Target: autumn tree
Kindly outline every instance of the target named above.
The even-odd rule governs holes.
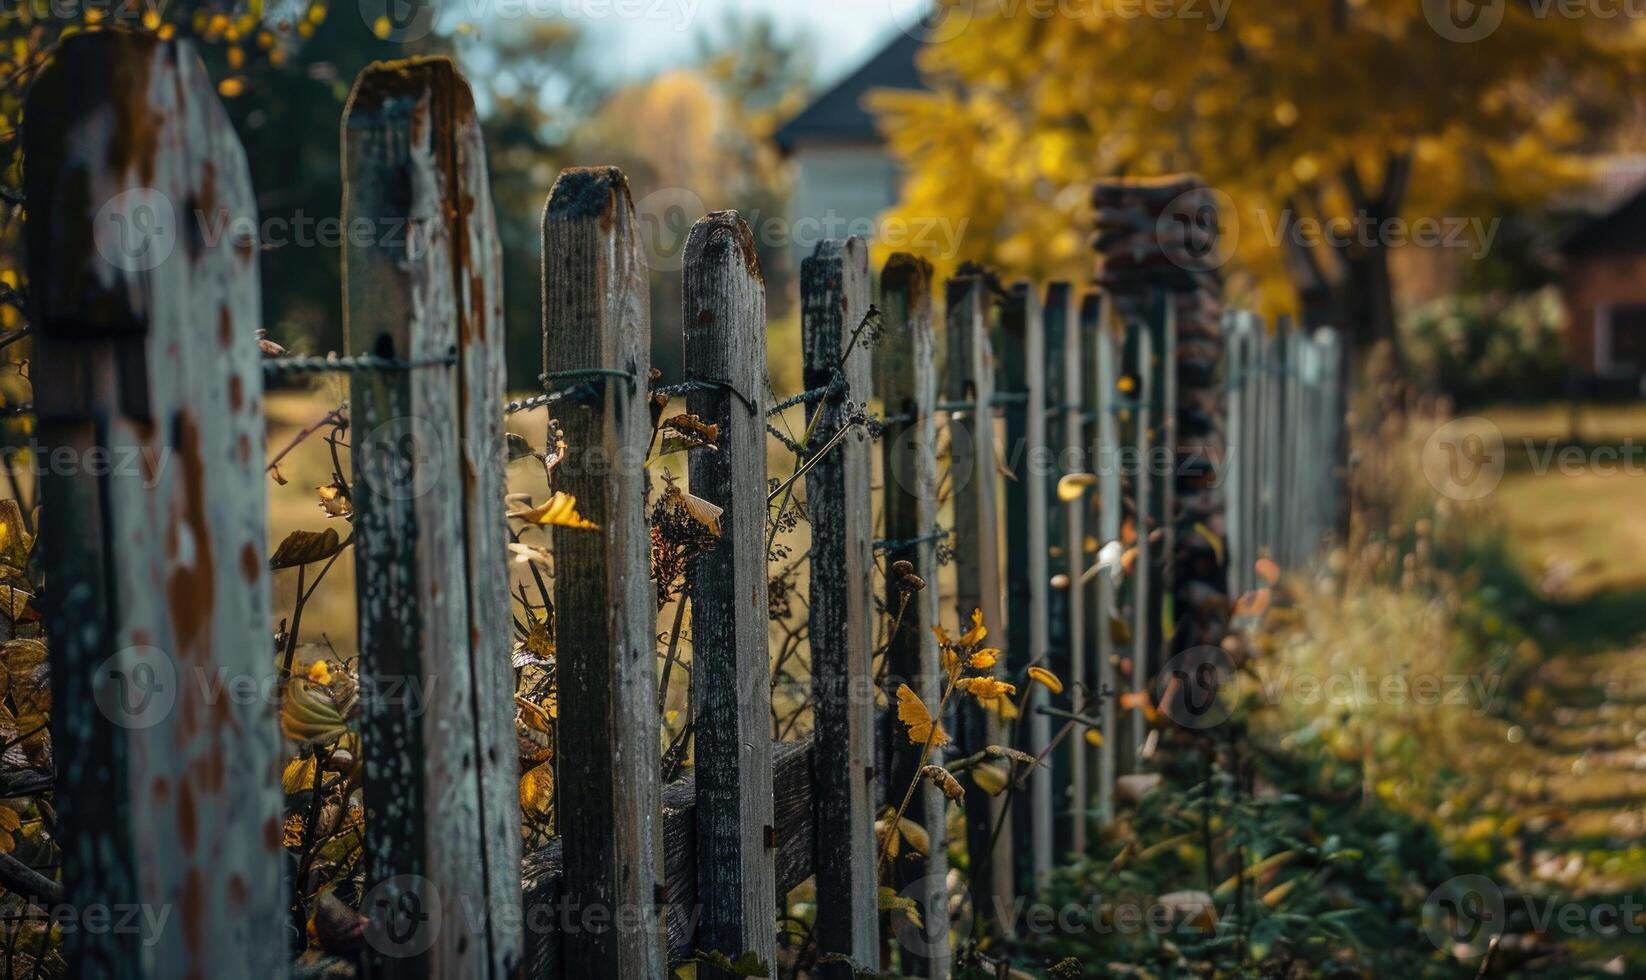
[[[1455,232],[1478,252],[1484,222],[1503,209],[1535,206],[1583,174],[1582,159],[1632,107],[1644,25],[1624,19],[1598,19],[1592,5],[1475,4],[1473,21],[1445,0],[1292,0],[1286,3],[1234,4],[1188,0],[1061,0],[943,0],[921,62],[933,91],[880,93],[875,100],[895,153],[911,173],[898,208],[903,215],[967,219],[962,255],[1024,274],[1084,277],[1089,272],[1090,188],[1097,177],[1195,171],[1221,194],[1223,237],[1230,253],[1206,257],[1231,277],[1230,297],[1275,312],[1302,311],[1348,328],[1358,349],[1396,336],[1389,252],[1419,230]]]

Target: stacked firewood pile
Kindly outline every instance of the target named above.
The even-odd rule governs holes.
[[[1098,232],[1094,244],[1102,259],[1098,282],[1114,301],[1118,323],[1150,322],[1155,330],[1155,350],[1164,370],[1175,370],[1175,410],[1168,425],[1158,425],[1154,438],[1174,447],[1174,477],[1166,481],[1164,535],[1162,582],[1175,598],[1175,633],[1168,646],[1171,653],[1219,645],[1227,630],[1229,605],[1225,562],[1223,494],[1215,479],[1224,457],[1223,303],[1218,203],[1225,198],[1191,174],[1156,179],[1101,181],[1094,191]],[[1164,322],[1167,307],[1175,312],[1175,350],[1168,346]],[[1157,418],[1167,418],[1165,404],[1157,400]],[[1165,384],[1155,384],[1156,399],[1165,398]]]

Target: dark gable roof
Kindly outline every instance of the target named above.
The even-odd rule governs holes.
[[[1646,253],[1646,186],[1627,197],[1614,207],[1583,222],[1560,241],[1560,251],[1566,255],[1637,254]]]
[[[916,56],[923,42],[909,33],[900,31],[894,40],[866,63],[819,96],[806,108],[777,131],[774,139],[785,153],[800,145],[874,143],[883,141],[872,116],[863,105],[864,97],[870,90],[882,88],[923,90],[927,88],[916,65]]]

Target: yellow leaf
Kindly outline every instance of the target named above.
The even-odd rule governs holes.
[[[971,619],[971,629],[960,638],[958,645],[962,647],[974,647],[981,643],[987,636],[987,631],[984,624],[983,615],[980,609],[974,609]]]
[[[925,745],[929,741],[935,747],[948,744],[949,738],[934,720],[925,704],[907,684],[901,684],[896,692],[898,701],[897,718],[907,726],[910,740],[916,744]]]
[[[991,677],[977,677],[975,678],[964,678],[956,682],[957,686],[971,694],[981,701],[990,701],[1017,693],[1014,685]]]
[[[286,766],[282,775],[282,789],[285,794],[290,795],[313,789],[316,762],[309,755],[302,755],[291,760]]]
[[[1062,503],[1071,503],[1078,500],[1087,490],[1097,484],[1097,477],[1090,473],[1071,473],[1060,478],[1057,485],[1057,496]]]
[[[898,821],[898,830],[901,835],[915,851],[923,855],[929,854],[931,845],[929,836],[924,828],[904,817]]]
[[[975,670],[987,670],[993,668],[997,662],[1001,651],[995,648],[986,648],[971,655],[968,661],[968,666]]]
[[[562,491],[556,491],[549,500],[537,507],[527,510],[510,512],[507,516],[512,519],[518,519],[530,524],[541,526],[557,526],[583,530],[599,530],[599,525],[583,518],[577,511],[577,502],[575,497]]]
[[[540,820],[550,820],[553,814],[554,780],[552,764],[542,763],[523,773],[519,785],[519,789],[522,808],[530,815]]]
[[[22,821],[16,811],[7,806],[0,805],[0,830],[9,833],[21,830]]]
[[[1003,768],[995,765],[984,764],[978,766],[971,771],[973,783],[990,796],[996,796],[1005,791],[1008,781],[1007,774]]]
[[[1088,743],[1094,747],[1101,747],[1104,743],[1104,738],[1100,731],[1093,728],[1088,728],[1085,732],[1084,738]]]
[[[1204,523],[1196,522],[1193,529],[1204,539],[1213,550],[1219,566],[1225,562],[1224,544],[1221,538],[1207,527]]]
[[[1064,689],[1062,681],[1048,669],[1038,666],[1030,666],[1027,672],[1030,680],[1041,684],[1054,694],[1061,694]]]

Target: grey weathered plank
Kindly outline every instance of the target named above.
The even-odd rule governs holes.
[[[1133,368],[1137,382],[1134,433],[1138,464],[1133,478],[1136,555],[1131,577],[1133,614],[1131,691],[1138,694],[1145,694],[1148,686],[1151,639],[1159,630],[1151,627],[1153,595],[1153,544],[1151,540],[1150,519],[1158,516],[1151,472],[1154,380],[1153,338],[1148,323],[1134,322],[1127,326],[1134,337],[1135,364]],[[1134,753],[1142,749],[1147,735],[1146,717],[1142,710],[1133,710],[1131,749]],[[1135,757],[1128,762],[1135,766],[1137,761]]]
[[[870,393],[870,355],[858,331],[869,309],[870,284],[867,243],[856,238],[823,241],[801,267],[801,306],[807,390],[844,380],[838,393],[808,405],[807,418],[813,433],[808,451],[819,451],[848,426],[838,445],[811,467],[805,479],[812,536],[809,637],[811,647],[817,741],[818,946],[821,952],[846,955],[859,968],[871,968],[878,962],[878,904],[874,824],[872,629],[872,513],[869,444],[866,432],[849,417],[866,403]],[[832,964],[820,972],[844,973],[843,964]]]
[[[1049,719],[1036,709],[1046,704],[1045,688],[1027,685],[1027,668],[1047,665],[1048,641],[1049,538],[1047,414],[1046,341],[1040,295],[1030,283],[1017,283],[1007,294],[1001,318],[1000,382],[1003,395],[1011,396],[1004,406],[1006,450],[1004,459],[1011,476],[1005,481],[1006,621],[1005,663],[1012,680],[1027,692],[1024,715],[1013,727],[1012,744],[1019,749],[1036,755],[1049,739]],[[1037,878],[1050,868],[1053,808],[1050,766],[1040,766],[1029,776],[1026,791],[1017,791],[1010,812],[1015,889],[1017,894],[1035,894]]]
[[[698,938],[697,857],[700,838],[696,828],[697,798],[693,772],[662,788],[662,835],[666,859],[663,877],[668,962],[672,965],[692,958],[702,946]],[[777,894],[787,894],[814,874],[814,780],[812,739],[772,744],[775,842],[774,851]],[[546,846],[526,856],[523,868],[527,920],[533,937],[526,974],[533,978],[560,976],[564,937],[555,927],[562,922],[564,865],[563,840],[557,837]]]
[[[32,87],[24,119],[27,258],[36,338],[33,385],[41,441],[55,462],[67,450],[77,465],[55,464],[42,476],[44,570],[52,586],[46,620],[50,644],[57,822],[67,902],[80,910],[169,909],[173,913],[159,931],[78,929],[65,934],[66,975],[88,977],[285,976],[287,961],[277,769],[280,747],[273,702],[224,694],[268,681],[270,621],[263,458],[262,379],[258,362],[259,278],[255,244],[244,235],[200,232],[255,227],[256,210],[245,156],[202,65],[189,44],[101,31],[68,38]]]
[[[1252,564],[1250,552],[1250,528],[1246,521],[1247,489],[1246,427],[1249,421],[1246,410],[1250,398],[1252,366],[1250,352],[1253,341],[1249,320],[1244,313],[1230,310],[1224,314],[1227,359],[1225,372],[1227,428],[1230,437],[1224,479],[1225,501],[1227,515],[1225,537],[1228,559],[1230,594],[1236,597],[1248,591]]]
[[[980,612],[990,637],[1002,638],[1001,544],[999,531],[995,425],[991,407],[994,396],[994,360],[988,332],[992,301],[987,281],[977,274],[953,277],[946,286],[946,330],[948,335],[947,400],[973,406],[951,413],[948,423],[954,522],[956,610],[961,630],[968,628],[974,611]],[[967,779],[964,799],[973,909],[996,936],[1010,929],[1012,886],[1011,838],[1008,834],[992,841],[993,826],[1002,818],[1003,799],[989,795]],[[997,717],[970,698],[961,699],[957,712],[960,749],[969,754],[1001,741]]]
[[[1112,302],[1100,294],[1091,291],[1082,302],[1081,315],[1083,327],[1091,326],[1096,348],[1093,402],[1097,420],[1093,448],[1099,469],[1099,547],[1120,539],[1123,511],[1120,457],[1120,431],[1116,405],[1118,369]],[[1098,573],[1095,612],[1097,620],[1097,688],[1104,693],[1102,743],[1097,754],[1097,807],[1100,820],[1106,825],[1113,820],[1118,727],[1116,651],[1112,622],[1118,614],[1118,580],[1111,567]]]
[[[1044,363],[1049,417],[1059,422],[1047,436],[1057,460],[1042,482],[1047,486],[1049,512],[1055,529],[1049,575],[1062,576],[1067,586],[1049,592],[1048,641],[1051,665],[1071,693],[1084,689],[1088,683],[1086,596],[1090,590],[1081,586],[1085,563],[1085,514],[1090,502],[1085,495],[1063,503],[1054,496],[1062,476],[1087,472],[1086,412],[1088,391],[1082,381],[1085,347],[1075,292],[1069,283],[1053,283],[1048,287],[1044,316],[1046,337]],[[1063,740],[1053,764],[1056,856],[1085,852],[1088,807],[1087,748],[1082,732],[1076,730]]]
[[[520,962],[518,760],[512,732],[513,698],[502,504],[504,451],[498,407],[504,391],[500,259],[480,131],[468,85],[446,58],[375,64],[358,77],[344,115],[344,225],[380,229],[381,235],[351,236],[345,251],[344,333],[350,351],[439,364],[352,376],[354,489],[366,807],[372,831],[367,841],[367,915],[398,918],[405,900],[453,911],[425,921],[385,921],[371,949],[384,976],[506,976]],[[485,909],[483,916],[457,914],[463,907]]]
[[[945,680],[933,627],[938,617],[937,515],[936,372],[933,357],[932,267],[924,260],[901,252],[890,257],[881,276],[881,303],[886,326],[878,363],[879,388],[888,423],[882,435],[884,535],[891,542],[884,556],[887,567],[908,560],[927,587],[914,593],[900,588],[896,576],[888,576],[885,600],[894,616],[901,610],[900,624],[887,649],[888,703],[894,705],[897,685],[907,683],[933,711],[939,705]],[[947,799],[930,780],[920,782],[905,817],[924,828],[931,843],[928,855],[909,854],[896,861],[894,879],[899,893],[918,902],[923,928],[913,936],[900,936],[901,969],[904,976],[948,977],[950,969],[947,869]],[[923,746],[912,742],[893,712],[887,712],[888,725],[883,736],[893,746],[890,805],[897,805],[911,784],[918,780]],[[943,750],[936,749],[927,762],[940,765]]]
[[[616,167],[563,170],[549,197],[543,220],[543,361],[550,385],[568,392],[555,410],[570,449],[556,471],[556,489],[574,495],[584,518],[600,526],[598,531],[554,528],[556,633],[559,654],[558,811],[565,848],[564,897],[573,908],[602,910],[613,927],[598,932],[582,928],[564,936],[564,976],[662,977],[665,963],[657,894],[661,871],[660,726],[656,702],[655,597],[650,575],[644,461],[650,433],[647,390],[649,326],[647,275],[627,181]]]
[[[687,379],[706,385],[688,394],[688,411],[720,429],[716,451],[692,452],[689,466],[692,493],[724,509],[715,547],[694,559],[689,576],[692,616],[692,703],[696,775],[698,854],[711,857],[698,863],[697,894],[701,903],[700,947],[735,959],[751,951],[767,964],[775,964],[775,871],[767,833],[772,826],[771,697],[768,628],[766,532],[766,349],[765,286],[749,227],[736,212],[714,212],[695,223],[687,241],[684,274],[684,342]]]

